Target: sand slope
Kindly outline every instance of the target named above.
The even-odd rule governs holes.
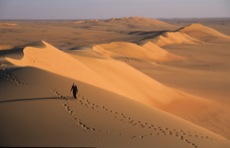
[[[174,28],[176,27],[168,23],[155,19],[140,17],[126,17],[122,18],[113,18],[105,21],[113,24],[117,24],[119,25],[123,24],[124,25],[128,25],[128,27],[134,28],[139,26],[143,27],[147,26],[147,27],[151,26],[155,28],[162,29],[166,28],[169,29]]]
[[[229,40],[230,38],[230,37],[216,30],[206,26],[199,24],[192,24],[177,30],[173,32],[165,32],[153,39],[153,42],[157,44],[159,47],[173,44],[201,44],[203,40],[204,41],[207,42],[207,41],[224,40]]]
[[[122,62],[117,61],[112,59],[103,60],[90,58],[82,58],[78,56],[74,58],[59,50],[54,47],[46,42],[42,41],[42,44],[39,44],[39,46],[32,46],[24,48],[24,57],[20,60],[16,60],[9,58],[5,58],[16,65],[21,66],[31,66],[46,70],[51,72],[57,74],[84,82],[116,93],[141,102],[147,104],[150,102],[154,104],[159,102],[166,103],[175,98],[183,98],[185,97],[179,93],[183,92],[176,91],[165,86],[154,80],[128,65]],[[117,45],[124,45],[128,50],[134,46],[134,50],[142,50],[149,51],[146,49],[138,46],[134,44],[126,43],[121,43]],[[128,53],[135,53],[139,57],[143,52],[134,51]],[[142,88],[138,87],[143,84]],[[110,85],[112,81],[114,85]],[[162,92],[168,92],[164,94]],[[119,75],[116,74],[119,73]],[[132,73],[132,75],[129,74]],[[154,94],[153,91],[154,88]]]
[[[163,112],[107,91],[84,83],[41,70],[34,68],[25,68],[1,70],[1,74],[5,75],[1,81],[0,85],[5,87],[1,91],[0,110],[1,120],[6,121],[0,123],[1,133],[5,135],[1,139],[1,146],[86,146],[107,147],[112,145],[114,147],[140,147],[144,145],[148,147],[155,145],[162,147],[172,147],[172,145],[178,147],[220,147],[227,148],[230,144],[224,138],[195,125]],[[70,96],[69,89],[73,81],[77,82],[80,92],[77,100],[73,100]],[[17,94],[12,94],[9,87],[14,89]],[[27,77],[32,75],[34,77]],[[139,112],[132,112],[136,110]]]
[[[146,60],[161,61],[165,61],[180,60],[184,59],[182,57],[172,54],[168,52],[151,42],[144,43],[142,46],[140,46],[136,44],[124,42],[113,42],[109,44],[101,44],[94,47],[94,49],[104,49],[103,52],[108,52],[112,55],[109,57],[116,58],[130,58]],[[103,54],[106,56],[108,56],[108,54]]]
[[[0,120],[0,127],[1,133],[0,146],[51,146],[64,147],[68,146],[77,147],[178,147],[230,148],[229,135],[229,101],[228,97],[229,91],[229,41],[228,36],[224,35],[213,29],[200,25],[185,26],[181,29],[176,25],[171,25],[161,21],[137,17],[116,19],[104,20],[62,21],[21,22],[19,21],[11,22],[25,27],[0,27],[0,35],[2,39],[0,43]],[[79,90],[78,99],[74,100],[71,96],[70,89],[73,82],[77,83]],[[26,46],[18,46],[21,42]]]
[[[206,26],[199,24],[192,24],[190,25],[185,27],[178,32],[182,32],[185,33],[192,37],[205,41],[211,41],[221,39],[225,39],[229,40],[230,38],[230,37],[224,34],[219,32],[216,30]]]
[[[185,33],[181,32],[166,32],[159,36],[154,39],[154,42],[159,46],[164,46],[172,44],[193,44],[200,43],[202,42],[198,40],[192,37],[191,37]]]

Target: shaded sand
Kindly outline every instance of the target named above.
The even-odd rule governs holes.
[[[181,26],[181,24],[171,24],[156,20],[137,17],[104,20],[56,21],[50,22],[46,21],[40,22],[8,22],[24,26],[24,28],[16,27],[7,28],[0,27],[1,36],[3,39],[0,44],[0,92],[0,120],[0,127],[1,133],[0,146],[53,146],[64,147],[68,146],[79,147],[144,147],[179,147],[226,148],[230,146],[229,136],[229,85],[229,37],[209,27],[202,25]],[[79,91],[78,97],[76,100],[71,97],[70,88],[73,82],[77,84]],[[33,33],[29,32],[33,28]]]

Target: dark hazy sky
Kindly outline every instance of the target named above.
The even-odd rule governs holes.
[[[205,17],[230,17],[230,0],[0,0],[0,19],[103,19],[115,17],[141,16],[153,18],[169,18],[194,17],[198,18]]]

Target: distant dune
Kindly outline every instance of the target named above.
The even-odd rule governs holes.
[[[160,29],[165,28],[170,29],[176,27],[168,23],[155,19],[150,19],[142,17],[126,17],[124,18],[113,18],[109,20],[107,20],[107,22],[113,23],[129,25],[130,27],[139,26],[150,26],[160,28],[162,28]]]
[[[109,44],[102,44],[96,47],[100,47],[106,50],[107,51],[114,53],[111,57],[118,58],[130,58],[146,60],[161,61],[166,61],[179,60],[183,59],[182,57],[175,55],[166,51],[155,44],[151,42],[144,43],[144,45],[140,46],[132,43],[118,42],[113,42]]]
[[[166,32],[162,34],[157,36],[153,41],[155,43],[159,46],[164,46],[172,44],[197,44],[202,43],[202,41],[208,42],[206,41],[225,39],[229,40],[230,38],[230,37],[215,30],[211,28],[204,26],[200,24],[192,24],[188,26],[187,26],[173,32]]]
[[[202,40],[206,41],[215,40],[219,38],[222,39],[228,39],[229,41],[230,37],[211,28],[206,26],[204,26],[200,24],[192,24],[190,25],[185,27],[180,30],[180,32],[186,33],[187,34],[191,36],[192,37]]]
[[[192,37],[191,37],[185,33],[177,32],[167,32],[157,37],[156,38],[154,42],[159,46],[164,46],[172,44],[193,44],[200,43],[202,42],[197,39]]]
[[[0,22],[0,27],[14,27],[19,25],[15,23],[12,23]]]
[[[15,47],[11,45],[0,45],[0,50],[4,50],[13,49]]]

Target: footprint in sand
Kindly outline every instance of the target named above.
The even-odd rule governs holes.
[[[71,117],[72,115],[72,120],[75,122],[77,122],[76,126],[77,125],[84,129],[84,130],[88,130],[94,132],[98,132],[106,134],[110,133],[109,132],[107,129],[107,131],[103,131],[99,129],[93,128],[90,127],[85,124],[76,117],[73,117],[73,112],[75,111],[71,110],[70,106],[68,106],[68,100],[63,96],[61,94],[54,90],[51,91],[54,93],[59,97],[65,99],[65,103],[63,105],[69,114]],[[88,100],[88,103],[84,104],[85,106],[90,107],[91,102],[90,104]],[[80,102],[82,104],[84,103],[80,100],[77,102]],[[82,99],[84,100],[84,96]],[[95,107],[95,104],[94,105]]]
[[[83,104],[83,102],[81,101],[79,101],[82,106]]]
[[[145,128],[144,124],[141,124],[140,126],[141,128]]]
[[[18,79],[14,76],[10,74],[6,71],[6,69],[3,70],[4,79],[11,82],[11,84],[16,85],[30,85],[26,82],[22,81]]]
[[[143,139],[144,138],[143,134],[142,136],[139,136],[139,138]]]
[[[189,132],[182,131],[184,130],[171,129],[167,127],[155,126],[154,124],[150,124],[147,122],[141,122],[140,120],[136,121],[128,116],[125,115],[125,114],[117,112],[107,108],[104,106],[101,107],[90,101],[83,96],[84,97],[81,97],[77,102],[87,107],[87,108],[99,111],[100,108],[109,114],[107,114],[107,115],[117,120],[122,122],[127,123],[133,126],[137,126],[137,125],[142,128],[147,128],[156,132],[151,132],[151,133],[139,136],[134,135],[129,137],[132,139],[138,137],[142,139],[149,136],[154,136],[154,135],[158,136],[162,135],[163,136],[168,136],[166,135],[174,136],[190,145],[191,145],[196,148],[197,147],[199,147],[194,143],[192,143],[189,139],[188,141],[188,137],[195,137],[205,139],[212,139],[207,136],[200,136],[196,134],[192,134],[192,132],[188,131]],[[93,128],[92,128],[81,122],[78,122],[78,125],[85,130],[90,130],[90,131],[103,133],[105,134],[110,132],[108,131],[103,131],[99,129]],[[75,117],[74,116],[73,121],[80,121]],[[125,134],[120,133],[120,136],[122,136]],[[57,95],[60,95],[58,92]],[[64,105],[67,106],[67,105],[68,104]]]
[[[72,120],[74,120],[74,121],[78,119],[75,117],[73,117]]]
[[[132,136],[129,138],[133,139],[137,137],[136,136]]]
[[[191,145],[196,148],[199,147],[194,143],[193,143],[184,137],[185,136],[192,137],[192,136],[196,137],[200,137],[197,135],[194,135],[188,132],[187,134],[185,131],[181,130],[174,129],[170,129],[167,127],[164,128],[159,126],[157,128],[155,125],[147,123],[147,122],[144,123],[139,120],[140,121],[136,121],[122,113],[115,111],[109,109],[104,106],[102,106],[101,108],[108,113],[113,114],[111,117],[122,122],[126,121],[125,120],[129,121],[127,123],[133,126],[137,126],[138,125],[142,128],[146,128],[146,127],[153,130],[157,132],[155,134],[151,132],[151,133],[145,135],[139,136],[134,135],[129,138],[133,139],[138,137],[142,139],[148,136],[150,136],[157,135],[155,136],[164,135],[164,136],[169,135],[174,136],[181,140],[186,142],[186,143]],[[98,108],[99,110],[100,106],[97,105],[93,103],[88,100],[86,101],[89,107],[90,105],[92,109]],[[92,131],[102,132],[101,130],[97,130],[94,128],[88,128]],[[202,138],[210,139],[212,139],[207,136],[200,136]],[[82,100],[86,99],[83,96]],[[124,135],[121,132],[120,136]],[[82,101],[80,101],[78,102],[82,104]]]
[[[141,128],[145,128],[148,127],[149,129],[153,129],[155,131],[159,131],[155,134],[158,135],[165,135],[169,134],[169,135],[178,137],[179,138],[184,141],[185,141],[185,140],[184,136],[180,136],[180,134],[184,135],[188,135],[188,137],[192,137],[192,134],[187,134],[182,130],[180,130],[180,133],[175,129],[170,130],[169,128],[163,128],[159,126],[157,127],[155,127],[155,125],[147,123],[148,122],[143,123],[140,121],[135,122],[135,120],[134,120],[122,113],[119,113],[115,111],[109,109],[104,106],[102,106],[102,109],[107,112],[115,115],[112,116],[115,119],[120,120],[118,121],[125,122],[123,121],[128,120],[128,122],[127,123],[132,125],[133,126],[139,125]],[[92,109],[95,109],[95,104],[86,99],[86,102],[88,103],[83,105],[87,106],[91,106]],[[188,139],[186,142],[189,144],[191,144],[191,143]],[[84,100],[85,99],[83,96],[82,100]],[[130,137],[132,138],[136,137],[134,136]],[[152,135],[153,135],[153,133],[149,134]],[[142,136],[142,138],[144,137],[146,136]],[[79,101],[80,103],[82,102],[80,101]],[[99,108],[99,106],[96,107]],[[119,117],[120,115],[120,119]],[[204,136],[203,138],[205,138]]]
[[[184,136],[180,136],[181,141],[182,140],[186,140],[184,138]]]

